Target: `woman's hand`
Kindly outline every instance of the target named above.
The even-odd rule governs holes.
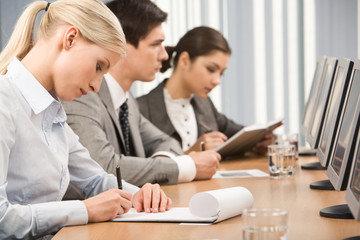
[[[153,213],[162,212],[169,210],[171,206],[172,202],[170,198],[166,196],[166,195],[160,187],[159,184],[153,184],[147,183],[134,195],[132,200],[133,206],[136,210],[138,212],[144,211],[148,213],[153,212]]]
[[[257,154],[264,155],[267,153],[267,146],[275,143],[276,137],[273,133],[272,133],[265,135],[263,139],[256,144],[252,149],[252,153],[253,152]]]
[[[189,149],[184,153],[187,154],[188,154],[193,151],[213,150],[220,146],[228,139],[226,135],[218,131],[214,131],[212,132],[206,133],[199,137],[194,145]],[[204,149],[201,149],[201,142],[203,142],[203,145]]]
[[[115,189],[111,189],[95,196],[87,199],[83,201],[87,209],[88,215],[88,222],[97,222],[106,221],[114,218],[118,215],[124,214],[124,213],[128,212],[131,207],[131,202],[132,194],[126,191]]]

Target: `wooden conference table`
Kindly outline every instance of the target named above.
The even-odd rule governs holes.
[[[191,197],[198,192],[237,186],[241,186],[250,190],[254,197],[254,208],[284,208],[288,210],[289,239],[295,239],[308,240],[312,239],[319,240],[342,239],[360,234],[360,222],[350,219],[333,219],[321,217],[319,212],[322,208],[345,203],[345,191],[329,191],[313,190],[308,187],[311,182],[327,179],[325,170],[316,171],[310,170],[301,170],[300,165],[305,163],[317,161],[317,157],[301,157],[297,162],[297,171],[295,177],[283,179],[271,179],[270,177],[250,178],[215,179],[204,181],[197,181],[189,183],[162,187],[167,195],[172,198],[174,207],[187,207]],[[63,240],[74,239],[78,240],[93,239],[128,239],[144,239],[149,240],[168,239],[242,239],[242,217],[238,216],[212,225],[180,225],[176,223],[122,223],[108,222],[68,227],[61,229],[52,240]],[[222,161],[219,170],[256,169],[268,172],[266,156],[259,158],[243,158],[236,160],[230,160]]]

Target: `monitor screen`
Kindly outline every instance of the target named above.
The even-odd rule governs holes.
[[[360,147],[359,143],[360,138],[360,134],[358,134],[355,149],[355,153],[353,157],[352,167],[351,170],[349,182],[346,193],[346,201],[351,212],[355,219],[359,221],[360,219]]]
[[[327,166],[329,158],[332,148],[335,136],[337,132],[339,120],[343,109],[343,105],[346,95],[348,91],[348,87],[350,79],[350,75],[352,70],[353,64],[350,60],[346,59],[340,59],[337,66],[332,89],[331,90],[322,130],[320,136],[319,146],[317,151],[317,155],[322,166]]]
[[[316,149],[318,146],[319,139],[325,113],[326,107],[327,109],[328,100],[332,86],[333,80],[334,75],[337,64],[337,59],[333,58],[327,58],[324,68],[323,77],[322,75],[321,85],[319,88],[319,94],[317,98],[316,105],[311,121],[311,125],[309,128],[306,139],[309,144],[310,144],[311,148]]]
[[[351,80],[350,78],[348,93],[345,100],[344,104],[343,111],[340,118],[338,132],[335,136],[334,144],[334,149],[330,155],[329,160],[329,167],[327,170],[327,174],[332,184],[336,190],[345,190],[347,183],[352,159],[355,145],[355,141],[358,133],[359,122],[358,120],[360,93],[360,76],[359,69],[355,70],[355,67],[353,73]]]
[[[320,86],[323,72],[325,63],[326,61],[326,57],[321,57],[317,62],[317,63],[312,83],[311,88],[305,108],[304,115],[303,113],[303,118],[301,128],[301,132],[306,139],[308,129],[310,124],[310,121],[313,115],[314,110],[314,106],[318,105],[317,104],[317,98],[318,94],[320,91]]]

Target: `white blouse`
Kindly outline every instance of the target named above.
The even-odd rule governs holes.
[[[185,151],[189,149],[192,145],[196,143],[198,135],[197,123],[195,113],[192,105],[191,104],[191,100],[194,95],[187,99],[179,98],[181,99],[173,99],[165,87],[164,90],[164,96],[165,100],[166,110],[173,125],[180,136],[182,140],[182,149]]]

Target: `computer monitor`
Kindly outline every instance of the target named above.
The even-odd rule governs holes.
[[[303,117],[301,127],[301,131],[302,135],[306,138],[307,134],[310,124],[315,108],[313,107],[317,105],[316,101],[318,94],[321,88],[320,88],[322,77],[323,72],[326,60],[326,56],[323,56],[318,59],[316,66],[315,72],[313,78],[311,87],[310,92],[308,97],[303,115]]]
[[[329,165],[327,171],[327,176],[336,190],[345,190],[347,186],[350,169],[359,127],[360,89],[360,61],[357,61],[354,66],[349,84],[347,96],[345,100],[343,110],[340,117],[338,130],[334,140],[334,147],[329,159]]]
[[[356,142],[354,150],[354,154],[352,158],[352,164],[350,172],[348,184],[345,197],[346,204],[338,205],[325,208],[320,211],[320,215],[325,217],[342,218],[355,218],[358,222],[360,219],[360,134],[357,134]],[[349,238],[350,239],[360,239],[360,236]]]
[[[342,112],[343,106],[344,101],[348,92],[348,88],[350,80],[352,70],[353,66],[353,62],[348,59],[339,59],[336,69],[332,87],[328,102],[328,104],[320,137],[319,145],[317,150],[317,154],[320,164],[325,167],[328,165],[329,161],[330,154],[332,150],[335,137],[338,127],[339,120]]]
[[[348,185],[345,197],[345,199],[350,210],[354,218],[359,221],[360,219],[360,134],[358,134],[358,135],[355,148],[355,152],[353,158],[352,166]]]
[[[339,122],[339,127],[334,142],[334,148],[330,157],[330,161],[327,172],[330,181],[336,190],[344,190],[348,183],[348,179],[350,175],[350,168],[354,159],[354,152],[357,151],[355,147],[359,135],[360,111],[360,59],[355,63],[349,83],[348,92],[344,102],[344,105]],[[338,205],[325,208],[320,211],[320,216],[335,218],[353,218],[348,205],[344,204],[342,205]]]
[[[320,134],[323,124],[324,117],[327,107],[328,103],[328,99],[330,94],[333,82],[333,78],[335,73],[335,71],[337,64],[337,59],[332,57],[328,57],[326,61],[321,82],[321,86],[319,88],[319,93],[317,97],[315,111],[311,120],[311,125],[309,128],[307,135],[306,140],[309,144],[311,148],[316,149],[318,145]]]

